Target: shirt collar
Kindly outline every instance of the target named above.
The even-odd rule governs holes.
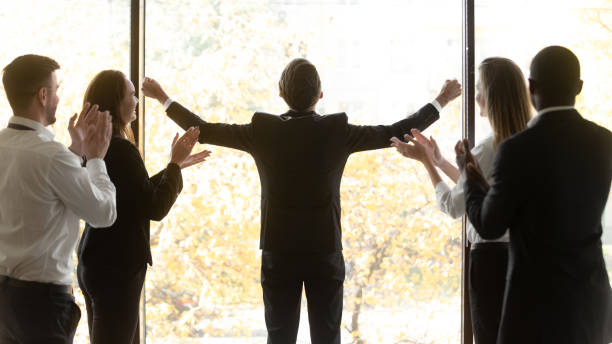
[[[316,114],[315,111],[298,112],[293,110],[289,110],[288,112],[280,116],[284,119],[296,118],[305,116],[312,115]]]
[[[552,112],[567,110],[575,110],[575,107],[571,105],[567,105],[569,106],[554,106],[545,108],[538,111],[536,115],[528,121],[527,126],[530,127],[534,125],[539,119],[542,115],[547,113]]]
[[[55,134],[40,123],[21,116],[13,116],[9,119],[9,123],[17,124],[29,127],[29,128],[33,129],[44,137],[49,140],[53,140],[55,138]]]

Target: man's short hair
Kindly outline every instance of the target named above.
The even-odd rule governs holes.
[[[321,82],[317,71],[314,65],[307,60],[302,58],[298,58],[291,61],[285,68],[282,73],[279,83],[279,87],[281,95],[292,110],[303,111],[315,104],[320,95],[321,87]]]
[[[580,81],[580,65],[578,59],[574,53],[565,47],[559,46],[550,46],[541,50],[533,59],[531,63],[530,74],[530,79],[536,82],[539,89],[544,96],[557,98],[561,97],[565,98],[570,97],[575,97],[577,93]]]
[[[60,68],[59,64],[54,60],[49,57],[31,54],[27,54],[16,58],[3,69],[3,73],[2,82],[10,105],[13,110],[19,110],[27,108],[31,103],[33,96],[43,87],[50,87],[49,82],[52,72]]]

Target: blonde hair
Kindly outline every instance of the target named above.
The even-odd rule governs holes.
[[[484,96],[486,109],[489,121],[494,133],[494,147],[496,148],[502,141],[526,128],[528,122],[531,117],[531,106],[525,79],[519,67],[510,59],[498,57],[492,57],[484,60],[479,67],[481,90]]]

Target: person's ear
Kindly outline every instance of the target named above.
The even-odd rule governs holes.
[[[536,81],[532,80],[534,79],[529,78],[528,80],[529,86],[529,93],[533,95],[536,91]]]
[[[46,87],[41,87],[36,94],[36,98],[39,103],[43,106],[45,106],[47,102],[49,96],[48,91]]]
[[[576,95],[579,95],[581,93],[583,86],[583,81],[581,80],[579,80],[577,84]]]
[[[319,97],[319,99],[322,99],[323,97],[323,93],[321,90]]]

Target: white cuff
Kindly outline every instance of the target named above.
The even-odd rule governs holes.
[[[435,185],[435,191],[436,195],[439,195],[443,193],[448,192],[450,191],[450,187],[443,181],[441,181]]]
[[[430,103],[438,110],[436,111],[441,112],[442,108],[442,107],[439,102],[435,99]]]
[[[169,107],[174,101],[172,98],[168,97],[166,101],[163,104],[164,109],[166,112]]]
[[[91,176],[92,175],[107,175],[106,165],[105,164],[104,160],[103,160],[99,158],[95,158],[93,159],[87,160],[87,162],[86,167]]]

